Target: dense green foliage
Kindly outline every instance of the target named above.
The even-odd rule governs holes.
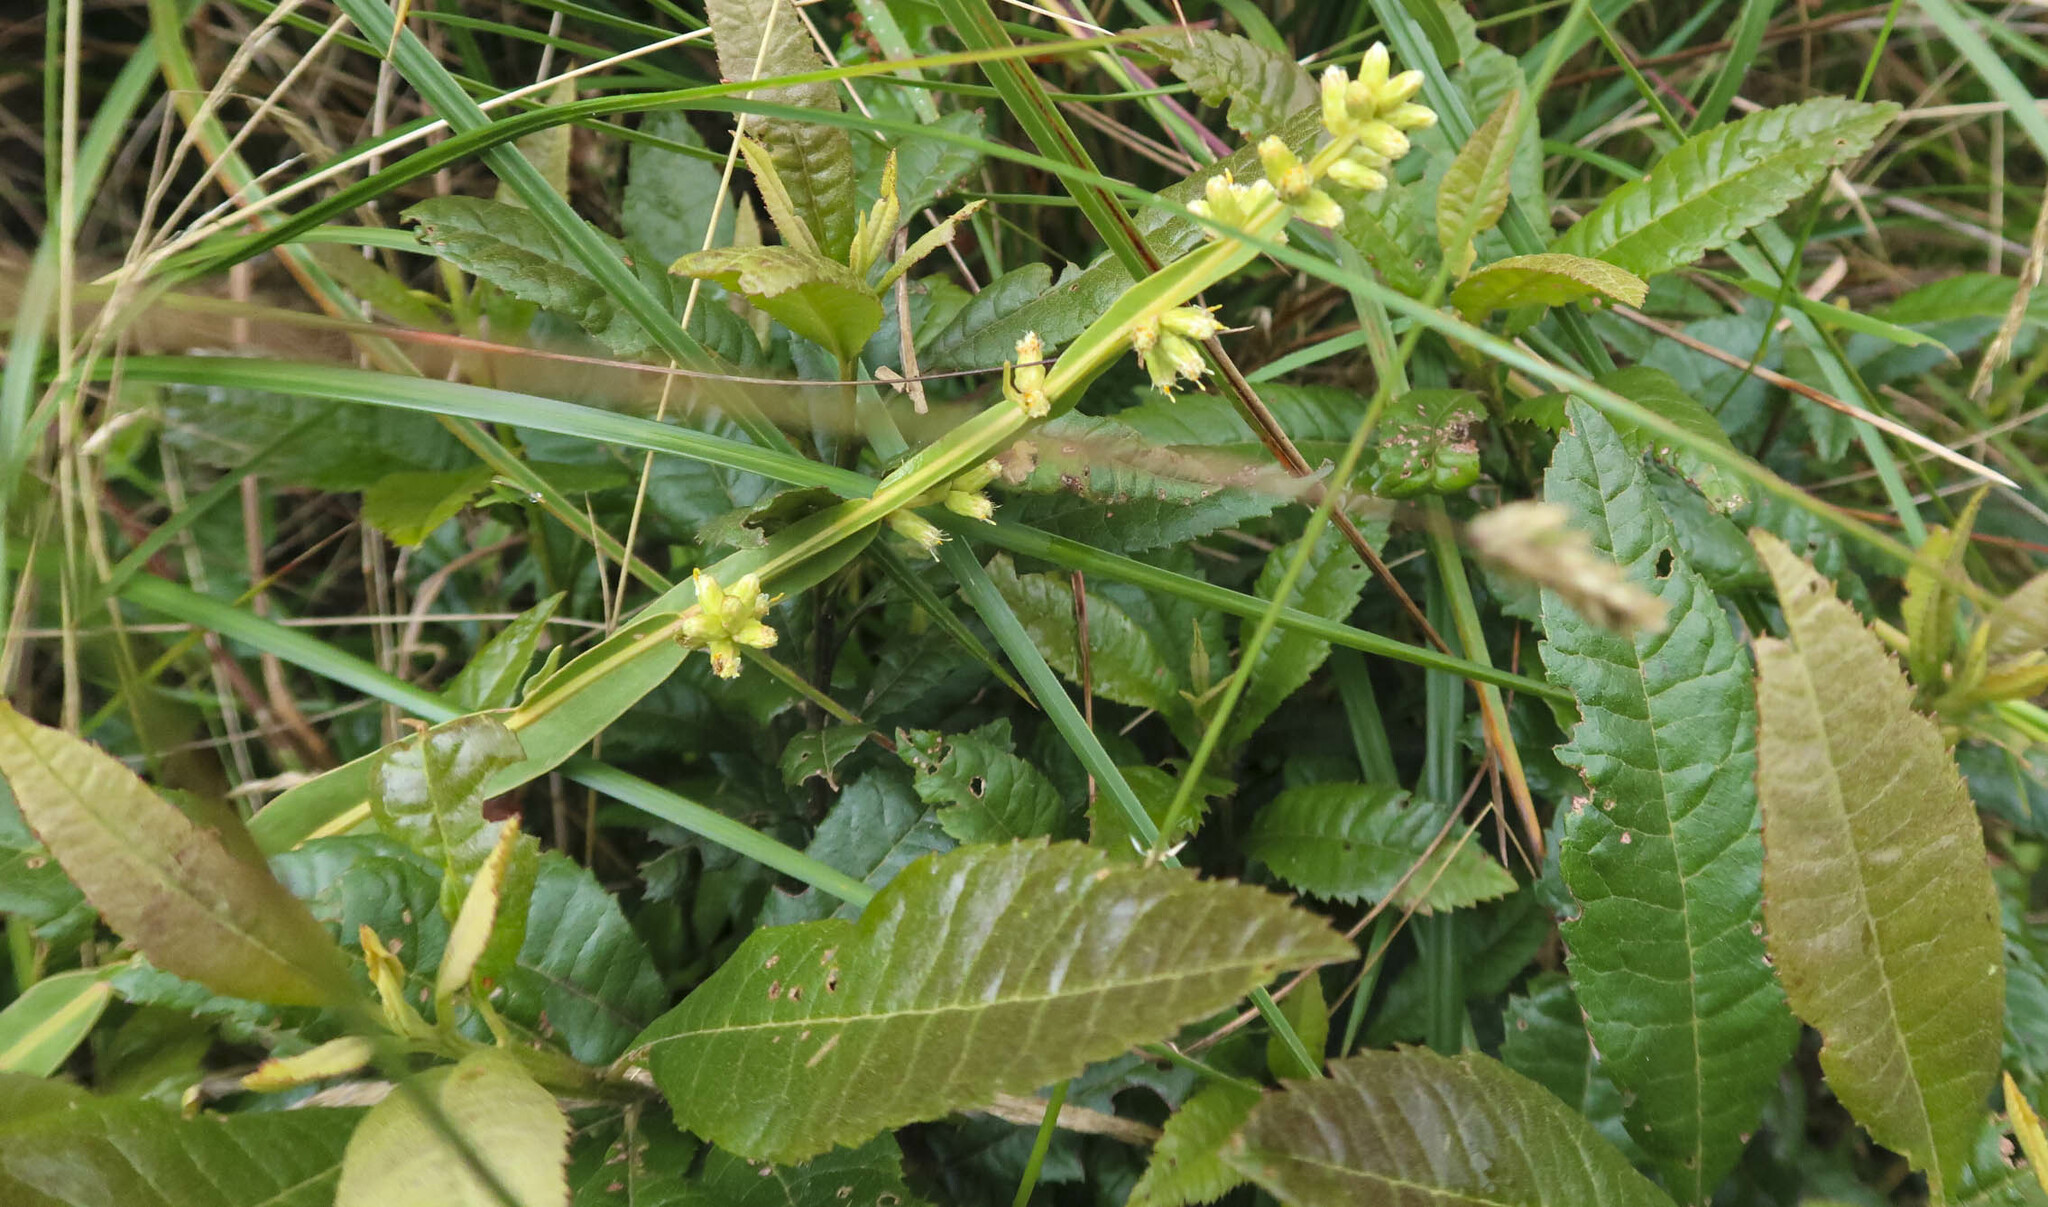
[[[973,1207],[980,1204],[2011,1205],[2048,1203],[2048,1144],[2026,1103],[2048,1092],[2048,474],[2042,396],[2048,125],[2021,72],[2047,63],[2018,18],[1934,0],[1884,7],[1378,0],[1356,5],[949,0],[513,5],[60,0],[42,28],[45,85],[0,137],[41,132],[33,182],[8,161],[9,228],[35,249],[10,287],[0,398],[0,675],[0,1203],[7,1207]]]

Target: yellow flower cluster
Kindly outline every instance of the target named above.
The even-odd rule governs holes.
[[[1356,78],[1349,78],[1341,67],[1332,66],[1322,76],[1321,97],[1323,125],[1345,150],[1326,167],[1329,175],[1340,183],[1365,191],[1376,191],[1387,187],[1386,169],[1410,150],[1407,132],[1429,128],[1437,122],[1436,112],[1412,100],[1424,84],[1422,73],[1411,69],[1389,77],[1390,59],[1385,45],[1377,42],[1363,55]]]
[[[982,491],[1002,470],[1001,462],[991,459],[963,473],[942,487],[919,495],[885,518],[892,530],[927,554],[936,555],[937,548],[945,538],[942,530],[915,512],[917,508],[937,503],[960,516],[992,524],[995,504]]]
[[[774,647],[779,635],[763,620],[774,599],[763,594],[758,576],[748,573],[727,589],[712,576],[699,569],[693,573],[698,603],[683,616],[677,640],[686,648],[707,650],[714,672],[719,678],[736,679],[741,669],[739,646],[761,649]]]
[[[1180,379],[1199,382],[1207,367],[1197,345],[1225,329],[1212,313],[1214,309],[1181,305],[1141,319],[1130,332],[1132,347],[1149,373],[1154,387],[1170,397]]]

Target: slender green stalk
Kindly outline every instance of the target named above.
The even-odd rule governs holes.
[[[1027,1207],[1040,1175],[1062,1109],[1071,1086],[1071,1080],[1063,1080],[1054,1087],[1046,1105],[1045,1113],[1038,1130],[1016,1193],[1013,1199],[1013,1207]]]

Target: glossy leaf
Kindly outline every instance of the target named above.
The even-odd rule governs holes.
[[[49,1082],[33,1081],[34,1098],[26,1097],[14,1078],[0,1078],[0,1201],[12,1207],[314,1207],[332,1207],[343,1149],[361,1112],[318,1109],[249,1113],[187,1121],[168,1107],[136,1099],[99,1099]]]
[[[1224,1160],[1223,1148],[1261,1100],[1259,1090],[1235,1082],[1221,1081],[1204,1086],[1167,1120],[1145,1172],[1128,1199],[1126,1207],[1181,1207],[1212,1202],[1246,1180]]]
[[[536,647],[564,596],[557,592],[521,614],[483,644],[446,686],[445,693],[456,706],[471,711],[508,707],[514,702],[520,684],[524,681]]]
[[[385,748],[377,755],[372,775],[371,808],[380,828],[442,867],[449,881],[443,892],[443,912],[452,919],[459,909],[465,886],[496,845],[503,822],[488,821],[483,814],[484,784],[495,772],[518,761],[523,753],[518,740],[496,715],[474,714],[446,722]]]
[[[639,1052],[686,1128],[733,1152],[777,1161],[798,1160],[895,1126],[986,1103],[998,1093],[1024,1093],[1225,1006],[1281,969],[1345,958],[1353,948],[1322,921],[1254,888],[1198,880],[1187,870],[1113,866],[1104,854],[1076,844],[973,847],[919,861],[898,874],[853,923],[832,920],[755,932],[717,973],[639,1039]]]
[[[1513,892],[1517,882],[1472,840],[1461,841],[1463,827],[1452,823],[1449,807],[1411,800],[1407,793],[1388,785],[1321,783],[1286,789],[1258,811],[1245,851],[1263,861],[1292,886],[1318,897],[1351,903],[1387,899],[1425,914],[1441,909],[1457,909]]]
[[[1733,242],[1753,227],[1784,210],[1835,167],[1864,154],[1891,122],[1898,106],[1826,97],[1758,112],[1693,137],[1660,158],[1645,175],[1616,189],[1554,242],[1552,250],[1607,261],[1645,279],[1692,263],[1705,253]]]
[[[1937,1201],[1954,1185],[1976,1138],[1999,1059],[2004,977],[1998,910],[1979,822],[1937,723],[1911,710],[1911,690],[1897,664],[1828,583],[1775,537],[1760,531],[1751,535],[1777,587],[1790,639],[1759,638],[1759,784],[1764,820],[1764,915],[1776,968],[1795,1013],[1822,1034],[1821,1065],[1831,1089],[1872,1137],[1926,1171]]]
[[[334,1005],[352,997],[340,951],[302,904],[288,893],[253,854],[248,838],[226,809],[217,814],[219,829],[202,826],[157,795],[110,755],[68,734],[37,724],[0,702],[0,765],[23,816],[109,924],[160,967],[232,996],[285,1005]]]
[[[1240,36],[1211,29],[1176,28],[1143,38],[1140,44],[1158,57],[1208,105],[1230,104],[1226,119],[1231,128],[1254,143],[1279,126],[1286,118],[1318,102],[1318,88],[1310,73],[1292,58]]]
[[[1755,782],[1755,708],[1748,660],[1720,601],[1681,556],[1640,459],[1599,414],[1576,402],[1545,479],[1546,500],[1569,508],[1573,522],[1639,586],[1667,603],[1668,627],[1663,633],[1626,636],[1586,621],[1553,591],[1543,593],[1544,666],[1578,698],[1580,718],[1557,757],[1580,770],[1588,793],[1571,801],[1559,843],[1560,870],[1580,912],[1562,925],[1574,989],[1606,1072],[1629,1102],[1628,1125],[1681,1203],[1705,1202],[1738,1157],[1791,1050],[1796,1030],[1766,963],[1758,926],[1762,862]]]
[[[365,1115],[349,1142],[333,1207],[510,1207],[473,1169],[461,1152],[431,1121],[427,1109],[435,1109],[518,1207],[562,1207],[570,1197],[565,1168],[570,1125],[550,1093],[533,1080],[513,1057],[496,1049],[480,1049],[456,1063],[413,1075]]]
[[[1471,429],[1484,413],[1478,399],[1471,392],[1455,389],[1416,389],[1390,402],[1376,439],[1377,448],[1369,479],[1374,494],[1395,498],[1454,493],[1473,485],[1479,474],[1479,454]]]
[[[1422,1049],[1366,1053],[1331,1064],[1327,1080],[1293,1084],[1268,1095],[1250,1115],[1228,1157],[1232,1165],[1289,1207],[1324,1207],[1341,1203],[1426,1203],[1436,1207],[1668,1207],[1670,1200],[1632,1167],[1581,1118],[1537,1085],[1482,1054],[1447,1058]]]
[[[1062,836],[1068,829],[1065,803],[1056,787],[1036,767],[1013,753],[1009,719],[1003,717],[967,734],[948,735],[932,731],[899,733],[898,754],[916,773],[914,789],[927,804],[940,805],[935,817],[944,831],[959,842],[1007,842],[1019,839]]]
[[[784,244],[766,247],[728,248],[692,253],[677,260],[670,270],[680,275],[713,280],[728,289],[742,293],[751,304],[842,361],[856,358],[884,319],[881,301],[862,279],[844,265]]]
[[[1444,173],[1437,193],[1436,216],[1439,246],[1457,273],[1463,274],[1475,257],[1473,239],[1498,223],[1506,208],[1511,186],[1509,162],[1515,152],[1512,137],[1522,102],[1521,92],[1513,91],[1496,107],[1460,149]]]
[[[47,1077],[61,1067],[97,1024],[112,994],[104,969],[83,969],[49,976],[31,985],[0,1011],[0,1073],[18,1073]]]
[[[848,133],[841,128],[780,118],[749,117],[746,132],[766,146],[797,213],[825,255],[843,259],[852,240],[858,207],[854,184],[854,163]],[[712,31],[722,79],[744,81],[823,71],[826,65],[815,49],[805,21],[789,0],[708,0],[705,9]],[[841,110],[839,84],[823,81],[758,89],[748,95],[754,100],[833,112]]]
[[[1603,298],[1639,308],[1646,301],[1648,284],[1627,271],[1602,261],[1561,253],[1540,253],[1498,260],[1472,273],[1452,291],[1451,301],[1470,320],[1477,322],[1493,311],[1531,306],[1555,307],[1590,298]]]
[[[438,256],[517,298],[539,305],[580,326],[621,357],[637,358],[654,346],[644,327],[581,267],[569,248],[541,218],[524,207],[489,200],[453,196],[432,198],[408,208],[402,216],[418,224],[421,239]],[[620,260],[633,265],[636,275],[663,297],[669,292],[659,264],[641,264],[615,241],[593,232]]]

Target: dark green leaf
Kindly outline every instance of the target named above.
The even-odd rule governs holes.
[[[720,195],[721,170],[716,163],[637,141],[630,148],[627,180],[621,199],[620,221],[626,236],[663,264],[705,248],[731,245],[736,211],[731,199]],[[662,110],[647,114],[640,132],[690,147],[702,147],[702,141],[682,111]],[[707,244],[706,226],[715,210],[718,215],[716,232]]]
[[[794,788],[814,777],[824,780],[827,786],[835,790],[840,786],[835,777],[836,766],[864,744],[871,731],[863,725],[832,725],[817,729],[806,729],[793,736],[785,747],[778,765],[785,783]]]
[[[519,687],[525,678],[537,644],[564,595],[556,593],[522,613],[484,644],[449,682],[444,693],[460,708],[473,711],[509,707],[514,701]]]
[[[558,1040],[573,1058],[590,1065],[602,1065],[616,1058],[638,1032],[657,1017],[670,998],[643,941],[624,915],[617,899],[603,888],[592,873],[555,851],[541,855],[516,964],[501,977],[506,996],[498,1006],[508,1019],[536,1027],[545,1036]]]
[[[386,475],[363,491],[362,521],[380,531],[400,546],[418,546],[441,525],[456,516],[490,485],[493,475],[487,466],[476,466],[468,469],[441,471],[404,471]]]
[[[1149,845],[1139,840],[1122,810],[1102,794],[1089,804],[1090,844],[1123,861],[1142,860],[1150,850]],[[1179,783],[1179,777],[1152,766],[1123,766],[1118,769],[1156,826],[1164,825]],[[1206,775],[1172,831],[1162,841],[1170,847],[1198,829],[1211,799],[1229,795],[1233,787],[1228,780]]]
[[[900,1150],[894,1137],[884,1134],[856,1148],[838,1148],[799,1165],[746,1160],[715,1148],[708,1156],[698,1192],[705,1207],[837,1207],[923,1207],[923,1200],[911,1194],[902,1179]]]
[[[1546,478],[1546,492],[1639,587],[1666,601],[1668,629],[1626,636],[1586,621],[1553,591],[1543,594],[1544,662],[1554,680],[1576,693],[1582,718],[1557,756],[1582,771],[1588,794],[1571,802],[1560,841],[1560,868],[1581,912],[1563,925],[1573,985],[1608,1076],[1628,1098],[1628,1125],[1681,1203],[1704,1202],[1734,1164],[1794,1043],[1795,1027],[1765,961],[1758,919],[1762,861],[1754,773],[1754,709],[1749,662],[1719,600],[1682,558],[1640,460],[1601,415],[1576,402]]]
[[[854,923],[832,920],[756,932],[717,973],[637,1041],[681,1125],[732,1152],[780,1161],[802,1159],[902,1124],[985,1103],[996,1093],[1026,1093],[1226,1005],[1282,969],[1346,958],[1353,948],[1323,922],[1251,887],[1199,880],[1187,870],[1113,866],[1103,854],[1075,844],[1020,843],[960,850],[914,863],[889,883]]]
[[[1091,688],[1099,696],[1135,707],[1156,709],[1171,718],[1187,713],[1179,694],[1181,680],[1164,662],[1149,636],[1115,603],[1090,591],[1087,595]],[[1080,672],[1071,582],[1064,576],[1048,574],[1018,575],[1007,555],[996,555],[988,565],[990,577],[1050,665],[1069,680],[1079,682]]]
[[[1510,1069],[1537,1082],[1583,1116],[1611,1144],[1634,1161],[1648,1162],[1623,1123],[1623,1097],[1608,1077],[1592,1044],[1581,1009],[1564,974],[1546,971],[1532,980],[1526,993],[1508,999],[1500,1058]]]
[[[1229,737],[1234,743],[1248,740],[1258,727],[1301,688],[1328,657],[1331,645],[1323,640],[1290,630],[1275,630],[1257,652],[1250,681],[1230,722]],[[1306,569],[1296,583],[1290,606],[1300,611],[1335,621],[1344,621],[1354,611],[1371,572],[1348,542],[1331,528],[1323,530]],[[1255,593],[1266,600],[1273,597],[1290,561],[1300,550],[1299,539],[1269,553],[1255,586]],[[1249,642],[1257,622],[1247,617],[1240,625],[1241,639]],[[1367,533],[1375,543],[1384,533]]]
[[[1668,374],[1654,367],[1635,366],[1600,375],[1598,383],[1627,397],[1695,436],[1699,442],[1732,454],[1736,451],[1716,418]],[[1630,452],[1648,452],[1691,481],[1719,511],[1728,512],[1741,507],[1746,500],[1744,481],[1682,445],[1674,445],[1624,420],[1613,425]]]
[[[1245,852],[1262,860],[1291,885],[1316,896],[1347,902],[1393,898],[1398,905],[1423,912],[1461,908],[1505,895],[1517,887],[1513,877],[1492,860],[1453,823],[1449,807],[1409,800],[1408,794],[1389,785],[1322,783],[1287,789],[1259,810]]]
[[[918,857],[950,850],[955,844],[937,823],[934,810],[919,801],[909,785],[909,774],[901,767],[886,764],[864,773],[848,785],[806,848],[806,854],[879,890],[903,868]],[[812,888],[795,896],[774,891],[762,908],[760,925],[777,926],[834,916],[849,920],[859,916],[860,909]]]

